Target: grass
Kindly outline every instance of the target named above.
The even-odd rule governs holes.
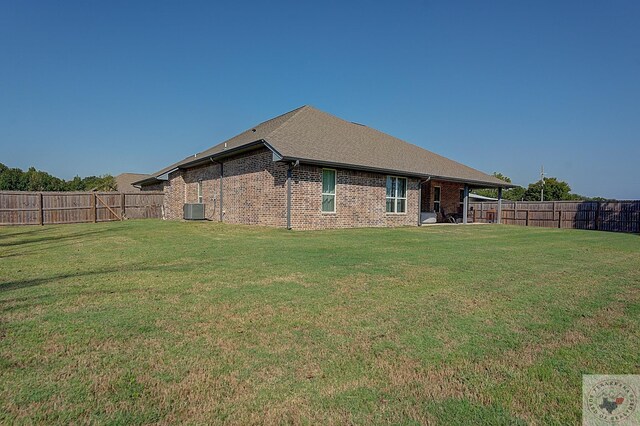
[[[581,375],[587,373],[640,373],[640,239],[637,235],[501,226],[463,226],[302,232],[204,223],[147,221],[101,224],[0,228],[0,423],[98,423],[127,424],[164,423],[287,423],[518,424],[579,423],[581,414]]]

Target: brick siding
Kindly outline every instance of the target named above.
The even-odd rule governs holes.
[[[407,178],[407,196],[406,213],[396,214],[386,212],[386,174],[340,169],[336,169],[336,213],[325,213],[321,212],[322,198],[322,167],[302,164],[292,170],[292,199],[291,220],[292,228],[302,230],[337,228],[368,227],[416,226],[418,221],[420,184],[417,178]],[[224,212],[224,222],[238,224],[252,224],[277,227],[286,227],[287,201],[287,164],[273,162],[271,150],[262,148],[223,160],[223,191],[222,208]],[[197,182],[202,180],[203,200],[206,218],[217,222],[220,218],[220,164],[212,163],[187,170],[179,170],[169,174],[169,180],[162,185],[165,193],[164,202],[164,218],[169,219],[182,219],[184,203],[197,203]],[[456,213],[459,207],[459,190],[464,187],[459,183],[430,181],[422,185],[422,211],[433,211],[433,186],[441,186],[441,207],[448,213]]]
[[[418,179],[407,178],[407,204],[406,213],[395,214],[386,212],[386,181],[387,175],[383,174],[341,169],[336,169],[336,202],[335,213],[325,213],[321,212],[322,202],[322,167],[302,165],[293,170],[292,179],[292,229],[317,229],[363,227],[417,226],[418,217]]]

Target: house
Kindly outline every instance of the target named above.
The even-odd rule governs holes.
[[[151,177],[147,174],[131,173],[121,173],[114,178],[116,182],[116,190],[120,192],[130,193],[131,192],[140,192],[140,188],[133,185],[133,183]]]
[[[183,219],[183,205],[191,203],[204,204],[206,219],[238,224],[254,224],[293,229],[314,229],[358,227],[418,226],[421,221],[421,212],[435,212],[440,220],[447,214],[460,213],[466,218],[464,206],[471,188],[504,188],[513,186],[504,181],[366,126],[344,120],[309,106],[303,106],[251,128],[230,139],[204,151],[186,158],[134,183],[143,190],[164,190],[164,215],[166,219]]]

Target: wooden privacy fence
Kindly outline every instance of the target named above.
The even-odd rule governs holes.
[[[27,192],[11,191],[9,192],[0,192],[0,225],[36,225],[116,221],[126,219],[151,218],[162,218],[163,192],[122,193],[118,192]]]
[[[501,221],[506,224],[529,226],[584,229],[623,232],[640,232],[640,201],[561,201],[539,202],[523,202],[503,201]],[[497,202],[470,202],[469,207],[469,217],[476,222],[494,222],[497,209]]]

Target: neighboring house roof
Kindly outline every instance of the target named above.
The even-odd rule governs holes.
[[[496,198],[489,197],[480,195],[478,194],[471,193],[470,192],[469,197],[477,200],[488,201],[498,201],[498,199]]]
[[[116,176],[115,179],[117,187],[117,191],[122,192],[138,192],[141,190],[133,185],[133,183],[142,180],[150,178],[151,176],[147,174],[129,173],[123,173]]]
[[[303,163],[409,175],[413,176],[438,178],[475,184],[479,186],[508,187],[512,185],[489,175],[369,127],[347,121],[309,106],[304,106],[262,123],[232,138],[198,154],[186,158],[153,174],[153,178],[144,179],[134,183],[141,184],[153,183],[159,177],[173,170],[195,166],[211,159],[221,158],[258,145],[265,145],[274,152],[275,157],[284,161],[299,161]]]

